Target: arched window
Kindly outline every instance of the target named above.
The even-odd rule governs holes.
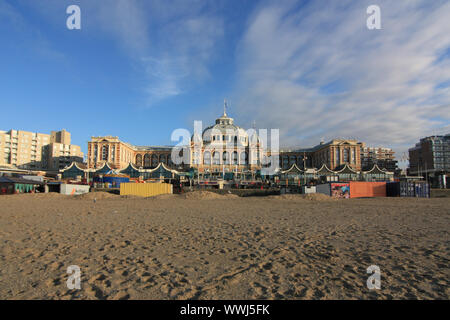
[[[232,163],[233,165],[237,165],[238,163],[238,155],[237,151],[234,151],[232,154]]]
[[[230,153],[225,151],[224,153],[223,151],[223,162],[225,165],[229,165],[230,163]]]
[[[220,163],[220,156],[219,152],[216,152],[216,150],[213,154],[213,165],[219,165]]]
[[[106,145],[105,144],[102,148],[102,160],[108,160],[108,155],[109,147]]]
[[[136,163],[135,161],[136,166],[141,167],[142,167],[142,155],[140,154],[139,153],[136,157]]]
[[[206,165],[211,165],[211,153],[209,151],[205,151],[203,157],[203,163]]]
[[[150,157],[150,155],[149,154],[145,154],[144,157],[144,167],[148,168],[149,167],[151,166]]]
[[[290,158],[289,162],[289,166],[291,166],[296,163],[297,157],[295,155],[291,155]]]
[[[240,163],[243,165],[248,165],[248,153],[246,152],[241,152],[240,157]]]
[[[156,167],[158,164],[158,156],[156,154],[152,154],[151,159],[151,165],[152,167]]]
[[[159,162],[166,163],[166,155],[165,154],[161,154],[159,158]]]

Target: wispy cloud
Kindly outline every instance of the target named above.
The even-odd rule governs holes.
[[[170,1],[150,0],[125,0],[103,1],[79,0],[75,3],[80,6],[82,14],[82,34],[94,34],[104,39],[109,37],[128,57],[134,67],[139,79],[144,79],[138,88],[145,96],[143,107],[153,106],[160,101],[180,94],[190,89],[193,85],[201,83],[210,77],[209,65],[215,56],[215,45],[222,39],[224,32],[223,20],[215,6],[223,0],[211,1],[195,0],[191,1],[179,0]],[[59,26],[66,7],[74,2],[67,0],[45,0],[29,3],[25,0],[24,4],[32,7]]]
[[[147,94],[146,105],[151,106],[162,100],[182,93],[196,83],[202,82],[210,76],[208,66],[215,53],[215,44],[223,37],[223,19],[206,8],[206,2],[198,1],[173,1],[169,2],[155,1],[119,0],[112,3],[108,6],[102,5],[99,10],[100,14],[100,20],[107,30],[115,35],[123,48],[138,62],[145,73],[147,83],[143,87]]]
[[[240,96],[241,116],[256,119],[259,127],[281,128],[282,141],[289,145],[313,145],[323,138],[352,137],[378,145],[391,145],[402,151],[417,141],[419,137],[432,133],[433,129],[448,126],[450,119],[449,92],[450,62],[448,52],[450,45],[450,25],[447,20],[450,15],[450,2],[443,1],[377,1],[381,8],[382,18],[382,30],[367,30],[366,25],[366,9],[371,1],[311,1],[300,7],[298,2],[291,1],[263,2],[251,18],[248,27],[236,52],[240,71],[240,80],[237,90]]]

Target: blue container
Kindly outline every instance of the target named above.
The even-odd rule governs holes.
[[[419,182],[402,181],[398,182],[391,182],[386,184],[387,197],[409,197],[430,198],[430,185],[425,182]]]
[[[415,185],[415,196],[421,198],[429,198],[430,196],[430,188],[428,183],[424,182],[416,182]]]

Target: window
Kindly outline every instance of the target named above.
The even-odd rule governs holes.
[[[241,152],[240,157],[240,163],[244,165],[247,165],[248,163],[248,153],[246,152]]]
[[[205,151],[207,152],[204,152],[203,159],[204,157],[203,163],[206,165],[210,165],[211,163],[211,153],[209,151]]]
[[[156,167],[158,164],[158,156],[155,154],[154,153],[151,157],[151,165],[152,167]]]
[[[138,154],[136,157],[136,163],[135,161],[136,166],[141,167],[142,165],[142,155]]]
[[[149,154],[145,154],[144,157],[144,167],[150,167],[151,165],[150,156]]]
[[[108,153],[109,149],[107,145],[104,145],[102,148],[102,158],[100,159],[104,160],[108,160]]]
[[[349,151],[348,149],[344,149],[343,152],[343,162],[346,163],[349,161]]]
[[[237,151],[234,151],[232,155],[232,164],[237,165],[238,163],[238,155]]]
[[[220,163],[220,154],[218,152],[214,152],[213,155],[213,165],[219,165]]]
[[[292,155],[291,157],[290,155],[289,166],[291,166],[296,163],[296,159],[297,160],[295,155]]]
[[[223,152],[223,163],[227,165],[230,164],[230,154],[227,152]]]

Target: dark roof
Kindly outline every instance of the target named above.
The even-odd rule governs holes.
[[[294,174],[303,173],[304,171],[302,169],[298,168],[298,166],[294,163],[288,170],[282,171],[282,174]]]
[[[43,183],[42,182],[25,179],[16,177],[9,177],[3,176],[1,177],[0,178],[0,183],[13,183],[24,184],[43,185]]]
[[[348,163],[344,163],[346,164],[340,166],[336,168],[335,169],[334,171],[339,174],[339,173],[343,173],[354,174],[358,173],[358,172],[349,166]]]
[[[329,169],[326,164],[323,164],[321,168],[317,169],[317,173],[320,174],[325,174],[329,173],[336,174],[336,172]]]

